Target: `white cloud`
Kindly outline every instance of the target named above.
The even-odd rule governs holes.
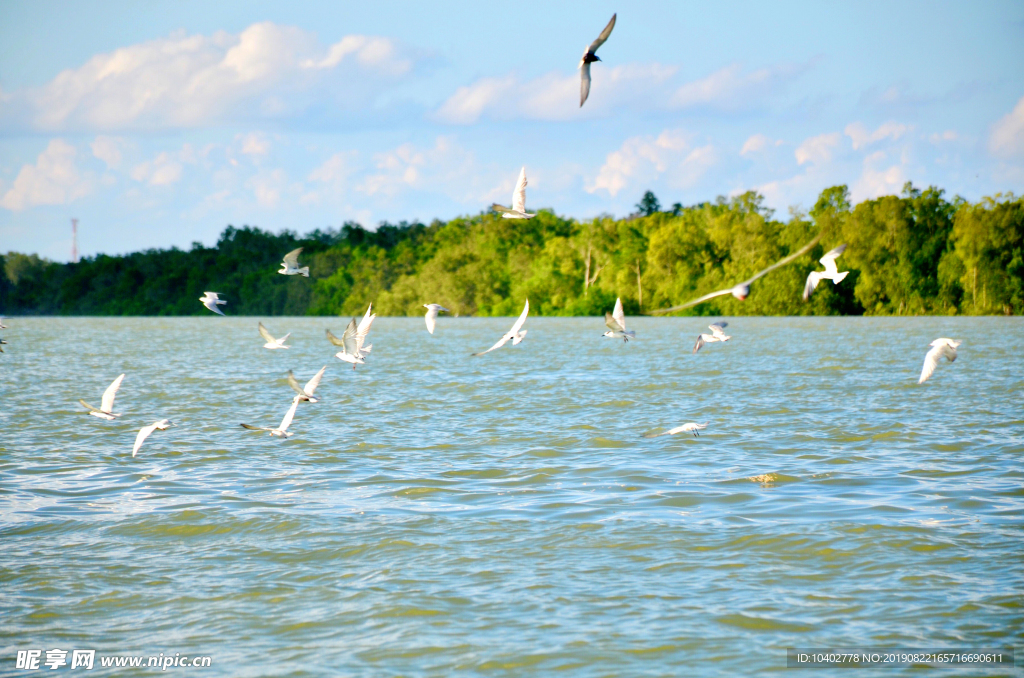
[[[264,134],[260,132],[255,132],[239,137],[241,144],[241,153],[246,155],[257,156],[265,155],[269,152],[271,144]]]
[[[282,192],[288,190],[288,177],[284,170],[276,169],[269,172],[259,174],[249,179],[246,183],[246,187],[252,190],[259,206],[270,209],[276,208],[280,204]]]
[[[118,169],[123,159],[122,149],[126,146],[127,142],[124,138],[105,136],[100,135],[96,137],[91,146],[94,156],[105,163],[108,169]]]
[[[619,149],[609,154],[594,180],[584,188],[591,194],[604,190],[613,198],[626,187],[645,185],[663,176],[668,180],[669,185],[684,188],[694,185],[717,161],[716,151],[710,144],[696,149],[690,145],[687,135],[680,130],[665,130],[658,137],[640,136],[627,139]]]
[[[314,35],[297,28],[265,22],[253,24],[238,34],[187,35],[181,33],[95,55],[80,67],[65,70],[44,86],[9,93],[2,122],[46,130],[83,129],[149,129],[193,127],[243,119],[277,118],[302,113],[325,95],[324,78],[340,78],[347,87],[344,105],[367,107],[371,102],[355,93],[380,90],[386,83],[411,71],[414,59],[388,38],[349,35],[330,47],[322,47]]]
[[[877,151],[866,157],[863,162],[863,171],[858,180],[850,188],[851,198],[855,203],[868,199],[872,199],[885,195],[898,195],[907,179],[905,168],[906,158],[902,158],[900,163],[884,166],[888,158],[887,154],[882,151]]]
[[[707,107],[729,110],[747,108],[755,101],[778,92],[785,84],[799,76],[813,65],[813,61],[802,64],[782,65],[759,69],[744,73],[740,64],[733,64],[719,70],[704,78],[687,83],[678,88],[672,97],[671,104],[678,108]]]
[[[1024,96],[1017,103],[1011,112],[999,120],[993,127],[989,140],[989,149],[993,154],[1003,156],[1024,156]]]
[[[38,205],[66,204],[91,193],[92,183],[88,176],[83,176],[78,170],[75,164],[77,150],[62,139],[53,139],[38,157],[35,165],[24,165],[15,179],[11,187],[0,200],[0,206],[13,211],[18,211]]]
[[[757,133],[748,138],[741,149],[740,154],[742,156],[761,152],[770,146],[780,146],[784,142],[781,140],[773,140],[763,134]]]
[[[828,133],[806,139],[795,151],[795,157],[799,165],[810,163],[820,165],[828,162],[832,159],[833,151],[839,144],[841,137],[839,133]]]
[[[946,141],[954,141],[960,138],[958,134],[955,130],[947,130],[941,133],[934,133],[928,137],[929,141],[933,144],[939,144]]]
[[[844,131],[846,135],[850,137],[854,151],[887,138],[897,140],[904,134],[912,128],[894,121],[890,121],[882,124],[879,128],[872,132],[867,129],[863,123],[855,122],[847,125]]]
[[[581,113],[579,103],[580,79],[578,72],[568,75],[552,72],[525,82],[513,74],[500,77],[484,77],[467,86],[461,87],[439,107],[434,116],[439,121],[454,124],[472,124],[484,116],[499,119],[567,120],[580,118]],[[676,67],[653,64],[628,64],[598,71],[594,69],[591,95],[583,111],[585,115],[606,111],[613,106],[634,105],[638,101],[657,101],[660,87],[676,73]]]
[[[130,173],[131,178],[136,181],[154,186],[170,185],[180,180],[183,172],[183,162],[189,162],[194,161],[194,153],[190,145],[186,144],[180,152],[174,153],[162,152],[156,155],[153,159],[145,161],[134,166]]]

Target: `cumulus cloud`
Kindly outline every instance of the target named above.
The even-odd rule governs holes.
[[[75,147],[60,139],[53,139],[38,157],[35,165],[23,165],[9,190],[5,192],[0,202],[0,206],[13,211],[18,211],[39,205],[67,204],[90,193],[92,189],[92,182],[78,170],[75,162],[77,153]]]
[[[851,199],[855,202],[876,198],[881,196],[898,194],[907,180],[907,176],[903,160],[894,164],[889,164],[887,154],[881,150],[867,156],[863,162],[863,170],[859,179],[850,187]]]
[[[513,74],[497,77],[484,77],[467,86],[461,87],[439,107],[434,116],[439,121],[454,124],[473,124],[483,117],[502,119],[566,120],[578,118],[580,114],[579,103],[580,78],[577,72],[568,75],[552,72],[525,82]],[[676,73],[677,67],[653,64],[627,64],[593,72],[592,91],[584,113],[601,112],[613,106],[632,104],[639,100],[648,101],[655,100],[660,87]]]
[[[840,133],[827,133],[806,139],[795,149],[795,157],[799,165],[803,165],[807,163],[822,164],[829,162],[832,158],[834,149],[838,148],[841,138]]]
[[[128,144],[124,138],[105,136],[100,135],[96,137],[91,146],[94,156],[105,163],[108,169],[118,169],[123,159],[122,149]]]
[[[855,122],[847,125],[844,131],[846,136],[850,137],[854,151],[858,150],[876,142],[889,138],[895,141],[912,128],[893,121],[884,123],[877,129],[870,132],[862,122]]]
[[[270,149],[271,143],[263,133],[258,132],[254,132],[243,136],[238,136],[241,143],[241,153],[246,155],[255,156],[259,156],[266,155]]]
[[[10,125],[46,130],[93,129],[97,130],[187,128],[238,120],[275,118],[302,113],[324,96],[324,78],[333,78],[346,88],[346,97],[352,98],[357,91],[376,91],[412,70],[415,59],[388,37],[348,36],[326,48],[312,34],[297,28],[266,22],[251,25],[238,34],[186,35],[181,33],[96,55],[79,67],[65,70],[44,86],[9,92],[0,119]],[[367,100],[357,98],[349,105],[367,105]]]
[[[746,140],[740,151],[740,155],[743,156],[759,153],[771,146],[780,146],[784,142],[781,140],[773,140],[765,135],[759,133],[753,135]]]
[[[1011,112],[1002,118],[993,126],[989,141],[989,149],[993,154],[1003,156],[1024,156],[1024,96],[1017,103]]]
[[[814,61],[801,64],[781,65],[744,72],[740,64],[734,64],[725,67],[704,78],[687,83],[678,88],[672,96],[671,103],[676,108],[708,107],[717,109],[728,110],[748,108],[752,102],[759,100],[779,91],[788,83],[809,69]]]
[[[671,186],[685,188],[693,185],[717,162],[717,153],[712,145],[695,148],[690,144],[688,136],[682,130],[665,130],[658,137],[640,136],[627,139],[619,149],[609,154],[594,180],[584,188],[591,194],[604,190],[613,198],[626,187],[645,185],[663,176]]]
[[[178,152],[161,152],[151,159],[142,162],[134,166],[130,173],[131,178],[136,181],[154,186],[170,185],[179,181],[183,175],[184,164],[194,164],[197,160],[197,153],[191,144],[185,143]]]
[[[955,130],[947,130],[941,133],[934,133],[928,137],[930,142],[933,144],[939,144],[948,141],[954,141],[960,138],[958,134]]]

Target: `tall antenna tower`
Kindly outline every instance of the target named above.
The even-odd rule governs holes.
[[[72,227],[72,231],[71,262],[74,263],[79,263],[77,236],[77,232],[78,218],[71,218]]]

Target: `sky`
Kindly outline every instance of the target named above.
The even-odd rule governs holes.
[[[971,199],[1024,190],[1024,2],[604,2],[278,2],[244,1],[0,2],[0,251],[19,251],[67,262],[71,252],[71,218],[79,219],[79,252],[85,255],[214,243],[227,224],[304,233],[356,221],[371,229],[382,221],[430,221],[480,213],[494,201],[508,205],[520,167],[527,167],[527,209],[546,208],[577,219],[629,214],[647,189],[665,205],[689,205],[755,189],[780,216],[811,207],[823,188],[846,183],[855,201],[899,193],[907,180]],[[616,29],[599,51],[588,103],[579,108],[579,56],[617,11]]]

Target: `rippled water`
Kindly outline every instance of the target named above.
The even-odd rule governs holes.
[[[1,673],[13,672],[16,649],[92,648],[100,654],[192,654],[214,658],[202,675],[544,675],[605,676],[738,675],[785,668],[787,646],[1008,647],[1024,642],[1024,325],[1019,318],[732,319],[729,342],[690,353],[702,319],[629,319],[639,338],[628,344],[603,338],[601,319],[530,318],[525,343],[471,359],[506,331],[512,319],[441,318],[432,338],[419,319],[377,319],[368,363],[355,370],[334,358],[323,328],[342,333],[344,319],[272,318],[264,321],[275,336],[291,330],[290,351],[265,351],[253,318],[11,319],[0,364],[0,579]],[[244,430],[237,424],[277,425],[289,405],[288,368],[303,382],[326,363],[321,403],[301,403],[287,441]],[[941,364],[930,382],[916,385],[928,342],[942,335],[964,340],[958,361]],[[76,400],[98,403],[103,389],[124,371],[114,423],[88,417]],[[152,435],[134,460],[130,452],[137,428],[166,416],[179,426]],[[709,421],[704,435],[643,439],[642,434],[691,421]]]

